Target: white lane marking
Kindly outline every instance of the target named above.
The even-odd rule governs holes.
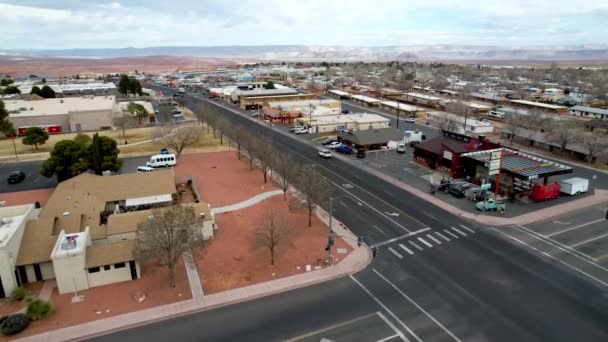
[[[467,236],[467,234],[461,231],[455,227],[452,227],[450,228],[463,236]]]
[[[514,228],[522,230],[529,235],[535,238],[559,249],[564,252],[576,257],[581,260],[597,267],[607,272],[608,272],[608,268],[606,268],[598,264],[599,261],[597,259],[590,256],[577,250],[571,248],[550,238],[546,238],[539,234],[521,225]]]
[[[549,254],[518,239],[495,228],[489,228],[494,231],[507,237],[521,244],[526,246],[531,249],[548,257],[555,260],[564,265],[598,282],[604,286],[608,288],[608,284],[599,279],[565,262],[560,259]]]
[[[373,247],[377,247],[392,243],[397,241],[403,239],[419,234],[426,231],[430,230],[430,228],[426,228],[407,234],[403,235],[372,245],[370,246]]]
[[[448,242],[451,241],[451,240],[439,232],[433,232],[437,235],[443,239]]]
[[[431,235],[429,234],[425,235],[430,239],[434,241],[435,243],[440,244],[441,244],[441,241],[440,241]]]
[[[603,218],[588,222],[560,231],[546,235],[543,235],[546,237],[550,237],[564,233],[587,226],[603,221],[605,221],[605,219]]]
[[[363,203],[370,208],[397,226],[409,233],[411,233],[411,231],[406,228],[379,210],[364,201],[349,191],[345,189],[340,189],[345,192],[360,202]],[[331,182],[333,185],[339,187],[338,183],[332,182]]]
[[[376,316],[378,312],[362,316],[346,321],[335,324],[316,330],[288,339],[283,342],[293,342],[305,339],[338,328],[350,325],[363,320]]]
[[[597,241],[595,240],[601,239],[608,236],[608,232],[607,234],[605,234],[598,236],[595,237],[578,243],[571,245],[568,247],[574,248],[581,245],[586,244],[590,242]]]
[[[451,236],[455,239],[458,239],[458,236],[454,234],[450,231],[446,229],[444,229],[444,232]]]
[[[432,246],[434,245],[432,245],[425,240],[419,237],[417,239],[425,245],[430,248],[434,247]]]
[[[396,321],[410,334],[419,342],[423,342],[413,331],[394,314],[388,307],[377,298],[362,284],[352,275],[348,276],[367,293],[375,301],[387,312],[391,315],[391,317]]]
[[[409,341],[399,329],[390,321],[386,318],[382,312],[378,311],[376,313],[396,334],[378,341],[376,342],[387,341],[397,336],[399,337],[404,341]]]
[[[385,232],[375,225],[372,226],[375,228],[383,234],[385,234]]]
[[[422,312],[457,342],[461,342],[461,340],[457,337],[434,317],[428,312],[408,296],[400,289],[383,275],[375,269],[372,270],[382,279],[392,287],[400,294],[417,308]]]
[[[414,242],[412,241],[408,241],[408,243],[412,245],[414,247],[420,251],[423,251],[423,248],[418,245]]]
[[[402,244],[397,245],[402,249],[406,251],[408,254],[413,255],[414,255],[414,252],[413,252],[408,248],[404,245]]]
[[[464,229],[468,231],[473,234],[477,233],[472,229],[464,225],[460,224],[459,226]]]
[[[404,258],[403,257],[403,256],[391,247],[388,247],[388,250],[400,259]]]
[[[436,217],[430,214],[425,211],[423,211],[423,215],[424,214],[429,217],[436,220]]]

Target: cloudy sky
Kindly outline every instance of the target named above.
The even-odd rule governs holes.
[[[172,46],[257,45],[291,44],[367,46],[431,44],[464,44],[514,46],[589,44],[608,44],[608,0],[489,0],[483,1],[461,0],[184,0],[124,0],[108,1],[98,0],[0,0],[0,41],[3,49],[44,49]]]

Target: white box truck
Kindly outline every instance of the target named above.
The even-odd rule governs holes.
[[[588,191],[589,181],[588,179],[577,177],[570,178],[560,181],[560,187],[559,192],[569,195],[577,195]]]
[[[406,130],[405,132],[404,130],[404,141],[402,141],[406,144],[410,144],[410,146],[413,146],[423,141],[423,134],[420,130],[410,131]]]

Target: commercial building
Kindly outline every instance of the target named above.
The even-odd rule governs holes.
[[[312,116],[312,122],[310,117],[305,115],[300,118],[296,119],[297,124],[311,128],[313,133],[318,133],[337,132],[345,130],[357,131],[377,129],[381,129],[390,127],[390,120],[377,114],[363,113],[356,113],[354,114],[322,116]]]
[[[494,131],[494,126],[492,122],[488,120],[471,117],[466,117],[466,126],[465,123],[465,117],[445,112],[426,112],[426,121],[431,125],[438,127],[443,130],[449,131],[461,134],[471,133],[477,135],[491,133]]]
[[[398,101],[381,101],[380,106],[384,109],[386,109],[396,113],[403,114],[402,118],[403,117],[421,117],[425,115],[426,111],[424,108],[397,102]]]
[[[402,96],[397,99],[402,100],[400,101],[431,107],[438,108],[441,104],[442,98],[426,94],[416,93],[409,92],[411,93],[406,93]]]
[[[312,99],[316,96],[312,94],[299,94],[296,90],[291,88],[276,89],[272,89],[256,88],[258,89],[247,90],[235,89],[231,96],[232,103],[237,103],[244,109],[261,109],[265,101],[266,102],[293,101]]]
[[[328,91],[329,94],[340,99],[349,99],[351,96],[351,94],[341,90],[333,89]]]
[[[18,286],[25,283],[50,279],[56,279],[59,293],[64,293],[83,290],[96,286],[135,279],[141,277],[141,269],[134,256],[135,240],[139,223],[143,222],[151,217],[154,209],[161,209],[170,205],[183,205],[192,207],[200,221],[201,233],[204,238],[212,238],[215,225],[213,216],[208,205],[199,201],[192,203],[182,203],[179,198],[174,175],[172,170],[161,170],[148,173],[127,174],[114,176],[99,176],[91,174],[82,174],[59,184],[37,218],[26,223],[19,249],[14,255],[16,271],[12,286]]]
[[[378,99],[371,97],[363,95],[352,95],[351,98],[354,102],[359,102],[359,103],[367,105],[371,107],[377,107],[379,106],[381,101]]]
[[[585,118],[605,120],[608,120],[608,109],[599,108],[584,106],[577,105],[570,108],[569,111],[571,115],[575,116],[579,116]]]
[[[511,104],[516,107],[524,108],[532,110],[537,110],[555,114],[564,114],[568,112],[568,108],[563,106],[548,104],[539,102],[523,100],[510,100]]]
[[[88,96],[31,100],[32,101],[14,99],[5,101],[5,106],[9,114],[9,120],[16,129],[35,126],[46,128],[53,127],[50,133],[63,133],[112,129],[112,118],[118,110],[114,96]]]
[[[17,285],[18,276],[15,268],[18,254],[25,228],[26,222],[35,218],[35,211],[33,203],[32,205],[26,205],[7,207],[0,207],[0,298],[8,297],[13,290]]]
[[[371,129],[355,131],[351,130],[338,132],[337,138],[341,143],[352,146],[359,150],[376,150],[381,148],[387,146],[389,142],[396,142],[404,139],[404,132],[390,127],[385,128]]]
[[[465,164],[462,162],[461,155],[468,152],[481,151],[498,148],[501,146],[488,140],[468,136],[451,132],[442,131],[442,135],[420,143],[414,146],[414,161],[429,168],[446,174],[453,178],[464,178],[466,174]]]
[[[105,95],[114,95],[117,89],[115,84],[111,82],[104,83],[102,82],[91,82],[87,83],[67,83],[61,84],[57,83],[41,84],[27,83],[18,87],[22,94],[29,94],[34,86],[41,88],[46,85],[52,89],[58,97],[80,95],[94,95],[98,96]]]
[[[328,116],[339,115],[341,112],[341,102],[333,99],[316,99],[314,100],[291,101],[279,102],[265,102],[262,108],[262,111],[264,119],[283,123],[293,123],[297,117],[312,116],[316,117],[321,116]]]
[[[139,119],[134,117],[135,122],[141,124],[146,125],[152,122],[155,122],[155,110],[151,102],[147,101],[127,101],[123,102],[117,102],[118,111],[114,114],[118,116],[122,115],[129,116],[133,116],[128,110],[129,103],[133,103],[137,104],[142,105],[149,115],[147,117]]]

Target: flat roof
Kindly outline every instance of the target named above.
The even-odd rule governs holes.
[[[586,106],[577,105],[570,108],[571,111],[579,111],[593,113],[595,114],[608,115],[608,109],[598,108]]]
[[[350,96],[350,93],[343,91],[335,89],[336,90],[329,90],[329,92],[340,96]]]
[[[6,109],[11,117],[39,116],[52,115],[66,115],[70,112],[108,110],[112,112],[115,104],[115,98],[113,95],[103,96],[90,96],[86,96],[57,98],[30,101],[18,99],[4,100]]]
[[[400,103],[395,101],[381,101],[381,104],[397,109],[400,109],[406,111],[412,112],[422,110],[425,110],[421,108],[416,106]]]
[[[157,195],[141,197],[136,198],[126,199],[125,204],[126,207],[136,206],[143,205],[154,204],[170,202],[172,201],[172,194],[163,194],[161,195]]]
[[[533,101],[521,100],[511,100],[512,103],[516,103],[526,105],[538,107],[548,109],[558,110],[559,109],[567,109],[567,107],[560,106],[556,105],[542,103]]]
[[[352,95],[351,98],[357,99],[365,102],[372,103],[377,103],[381,101],[375,98],[362,95]]]
[[[421,98],[429,100],[434,100],[438,101],[443,99],[442,98],[430,95],[425,94],[415,93],[410,92],[408,93],[403,94],[407,96]]]

